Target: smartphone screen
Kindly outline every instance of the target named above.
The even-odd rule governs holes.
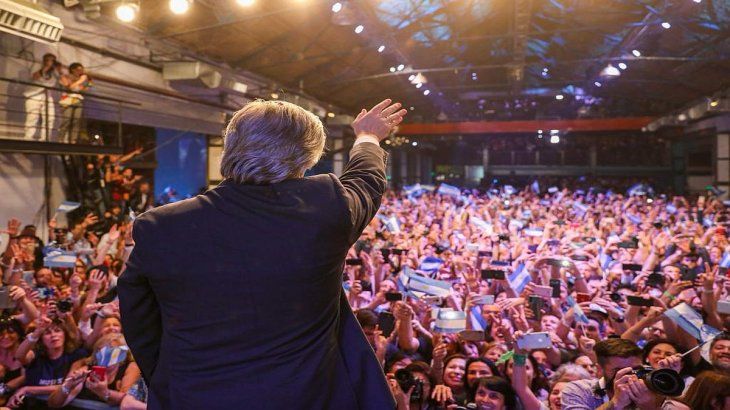
[[[349,258],[344,262],[349,266],[361,266],[363,263],[362,259],[360,258]]]
[[[379,314],[378,323],[379,329],[383,332],[383,336],[389,337],[393,331],[395,326],[395,318],[391,312],[384,311]]]
[[[489,279],[496,279],[501,280],[505,279],[505,272],[501,270],[489,269],[484,269],[482,270],[481,271],[481,277],[486,280]]]
[[[517,340],[517,346],[521,349],[529,350],[538,349],[550,348],[552,346],[550,337],[547,332],[540,332],[536,333],[529,333],[525,334]]]
[[[627,298],[627,302],[629,305],[638,306],[645,306],[649,307],[654,305],[653,300],[644,298],[639,296],[627,295],[626,300]]]
[[[385,293],[385,297],[386,301],[391,302],[399,301],[403,300],[403,294],[399,292],[387,292],[389,293]]]
[[[648,274],[646,285],[652,287],[662,287],[664,284],[664,278],[661,274],[657,273],[653,273],[649,275]]]
[[[478,256],[481,257],[491,257],[493,253],[490,251],[478,251]]]
[[[552,289],[552,294],[550,295],[554,298],[556,298],[560,297],[561,293],[561,283],[560,279],[550,279],[549,284]]]
[[[622,264],[622,268],[623,270],[636,271],[641,271],[642,269],[642,265],[638,264]]]

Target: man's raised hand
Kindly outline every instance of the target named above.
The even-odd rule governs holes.
[[[408,111],[401,108],[401,103],[392,104],[392,99],[387,99],[374,106],[370,111],[363,109],[352,123],[356,136],[363,134],[376,136],[380,142],[387,138],[393,128],[401,122]]]

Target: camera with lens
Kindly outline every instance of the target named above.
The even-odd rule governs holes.
[[[654,392],[666,396],[675,397],[681,395],[685,387],[684,379],[675,371],[671,369],[654,369],[649,366],[634,367],[632,374],[644,381],[647,387]]]
[[[395,378],[399,385],[402,391],[407,393],[413,386],[413,390],[410,397],[410,402],[420,402],[424,400],[423,393],[423,382],[415,377],[411,371],[404,369],[400,369],[395,372]]]
[[[73,304],[72,300],[67,298],[68,299],[63,299],[58,301],[57,303],[57,307],[58,311],[63,313],[68,312],[70,312],[73,308]]]

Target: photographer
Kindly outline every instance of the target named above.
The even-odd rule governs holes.
[[[631,341],[616,338],[612,338],[596,343],[595,350],[602,378],[597,381],[578,380],[570,383],[563,389],[562,400],[563,409],[569,410],[578,409],[596,409],[605,410],[614,409],[619,410],[631,407],[642,409],[655,409],[664,401],[663,396],[649,389],[646,382],[634,370],[642,367],[642,351]],[[666,359],[662,364],[668,369],[672,364]]]

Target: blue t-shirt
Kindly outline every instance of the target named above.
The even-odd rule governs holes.
[[[61,384],[75,361],[87,357],[90,353],[85,348],[79,348],[69,353],[63,353],[59,358],[52,360],[47,357],[36,354],[35,359],[30,363],[26,369],[26,379],[25,384],[29,386],[44,386],[57,385]]]

